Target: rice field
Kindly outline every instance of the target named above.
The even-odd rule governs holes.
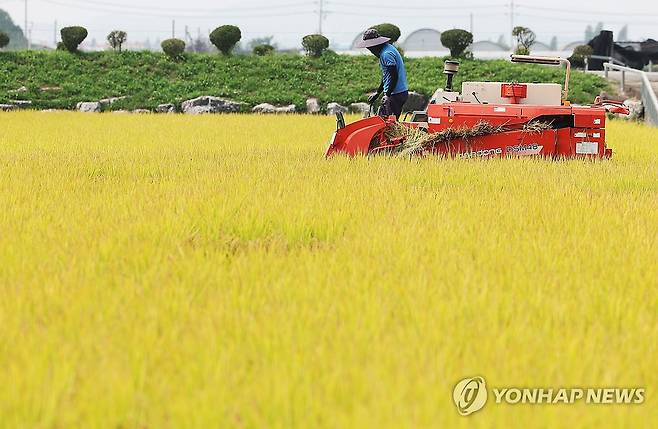
[[[300,116],[213,116],[197,117],[23,112],[0,114],[0,428],[264,428],[657,427],[658,415],[658,130],[616,121],[608,126],[608,139],[616,154],[611,161],[463,160],[372,158],[323,160],[322,154],[335,125],[332,118]],[[466,376],[484,376],[488,385],[530,387],[646,387],[646,401],[640,405],[510,405],[490,403],[473,416],[460,417],[451,398],[454,384]]]

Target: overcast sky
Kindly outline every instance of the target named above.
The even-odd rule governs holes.
[[[287,47],[298,46],[301,36],[318,31],[319,0],[179,0],[28,0],[28,16],[34,41],[52,43],[55,36],[55,20],[59,27],[76,24],[83,25],[90,30],[90,37],[102,42],[107,33],[114,29],[126,30],[131,40],[162,39],[172,36],[172,18],[176,21],[175,36],[183,38],[186,25],[193,37],[199,32],[205,34],[220,24],[235,24],[242,28],[244,42],[256,37],[272,35],[280,46]],[[323,31],[335,46],[348,45],[357,33],[372,24],[386,21],[396,23],[407,34],[418,28],[434,28],[440,30],[455,28],[471,29],[471,15],[476,40],[498,40],[501,34],[508,35],[510,27],[510,0],[425,1],[421,0],[324,0]],[[556,0],[548,1],[515,0],[514,24],[531,27],[537,34],[539,41],[549,42],[552,36],[557,36],[561,44],[582,39],[587,24],[605,23],[605,28],[618,32],[625,23],[629,25],[629,39],[658,38],[658,0],[601,0],[591,1]],[[7,10],[17,24],[23,27],[25,18],[24,8],[25,0],[0,0],[0,8]]]

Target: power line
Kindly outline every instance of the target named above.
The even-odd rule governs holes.
[[[176,8],[159,6],[155,7],[143,6],[96,0],[60,0],[56,2],[62,5],[65,3],[70,7],[86,9],[90,6],[97,8],[104,8],[126,10],[137,10],[152,13],[156,11],[163,13],[184,13],[188,12],[197,13],[224,13],[250,11],[263,11],[276,10],[299,7],[309,7],[309,2],[300,2],[283,4],[256,6],[245,6],[225,8]],[[53,3],[56,1],[48,0],[39,0],[46,3]]]
[[[565,22],[578,23],[591,23],[597,20],[595,16],[588,18],[575,18],[552,16],[541,15],[525,14],[517,14],[517,16],[529,18],[539,18],[544,19],[549,18],[553,21]],[[655,21],[633,21],[632,23],[634,26],[649,25],[655,25]],[[624,25],[630,23],[627,21],[612,21],[606,20],[605,24]]]
[[[414,5],[405,3],[406,4],[398,6],[394,5],[386,5],[374,3],[354,3],[330,0],[327,3],[331,5],[348,6],[352,9],[355,8],[366,8],[372,10],[381,10],[383,9],[408,11],[411,9],[415,9],[424,11],[429,10],[464,10],[468,9],[469,11],[475,9],[485,9],[502,8],[507,5],[503,3],[499,4],[485,4],[450,6],[429,6],[425,4]],[[425,16],[424,12],[422,15]]]
[[[304,11],[295,11],[276,13],[269,13],[265,11],[261,14],[248,13],[238,14],[226,14],[217,10],[211,12],[205,11],[192,14],[174,13],[163,13],[135,10],[120,10],[110,9],[106,7],[90,5],[88,6],[82,6],[65,3],[60,0],[39,0],[45,3],[76,9],[110,13],[118,15],[129,16],[136,16],[159,17],[171,18],[173,16],[189,19],[203,19],[207,20],[219,18],[261,18],[280,17],[313,14],[312,10]]]
[[[621,12],[577,9],[564,10],[559,8],[519,4],[519,0],[509,0],[505,3],[480,3],[437,6],[437,2],[432,5],[425,5],[418,0],[408,0],[397,5],[391,4],[379,4],[377,0],[364,0],[369,3],[353,3],[349,0],[319,0],[302,2],[298,0],[282,0],[289,3],[250,6],[246,0],[236,7],[202,8],[190,8],[150,6],[117,2],[113,0],[0,0],[0,3],[25,2],[25,25],[26,37],[30,38],[28,15],[28,1],[34,1],[57,6],[61,12],[61,7],[111,15],[174,19],[196,23],[228,19],[253,20],[265,18],[304,16],[318,16],[318,32],[335,35],[354,33],[345,31],[327,31],[326,17],[330,14],[340,17],[334,21],[347,20],[351,17],[367,17],[372,20],[385,19],[394,19],[407,27],[414,21],[431,19],[433,26],[443,27],[447,20],[453,19],[448,25],[468,25],[472,16],[477,17],[479,22],[488,20],[504,22],[505,18],[500,17],[509,16],[509,25],[513,28],[516,20],[530,18],[540,20],[535,24],[539,27],[545,26],[548,21],[570,23],[590,23],[606,16],[618,17],[614,22],[605,19],[607,24],[628,24],[622,20],[628,17],[647,17],[645,21],[634,19],[631,24],[644,27],[656,24],[650,20],[658,14],[634,12]],[[298,31],[266,31],[273,34],[298,34]],[[505,32],[503,23],[500,32],[477,32],[481,34],[499,34]],[[551,30],[552,34],[580,34],[574,31],[570,33]],[[309,27],[313,27],[313,19],[303,20]],[[143,28],[135,29],[134,33],[146,33]],[[33,9],[38,10],[39,6],[34,7],[34,3],[29,3]]]
[[[24,8],[25,20],[24,29],[25,35],[27,42],[27,47],[28,51],[31,47],[31,43],[30,36],[28,29],[28,0],[24,0],[25,2]]]
[[[333,15],[350,16],[369,17],[374,18],[389,17],[397,19],[404,18],[410,18],[417,20],[420,16],[416,13],[402,15],[396,12],[394,16],[386,13],[364,12],[349,12],[341,10],[331,10],[326,12]],[[423,13],[421,18],[469,18],[470,13],[466,11],[464,13],[447,15],[445,14],[431,14]],[[504,13],[490,13],[486,16],[499,16],[504,15]]]
[[[633,17],[631,16],[650,17],[658,17],[658,14],[645,13],[637,12],[629,12],[617,11],[619,12],[592,10],[585,10],[571,9],[567,10],[555,8],[544,7],[538,6],[518,5],[517,7],[525,9],[540,11],[559,12],[566,13],[570,15],[577,14],[585,14],[589,16],[602,16],[606,15],[611,16],[626,16]]]
[[[511,0],[510,5],[510,13],[509,11],[510,19],[510,45],[509,45],[512,49],[514,46],[514,23],[515,9],[515,5],[514,0]]]

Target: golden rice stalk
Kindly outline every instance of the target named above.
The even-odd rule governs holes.
[[[531,121],[524,125],[523,131],[525,132],[538,134],[548,129],[552,129],[552,122]]]
[[[496,134],[508,131],[512,128],[504,125],[495,126],[481,119],[475,126],[471,127],[449,128],[443,131],[435,133],[431,133],[419,128],[406,126],[401,123],[396,123],[389,125],[385,132],[385,136],[390,140],[396,139],[402,137],[402,144],[392,153],[402,157],[417,155],[439,144],[449,143],[454,140],[462,139],[468,142],[468,140],[477,137]],[[540,133],[545,130],[552,128],[552,124],[547,122],[535,121],[531,121],[523,126],[523,131],[529,133]]]
[[[421,129],[409,127],[398,123],[392,124],[385,132],[387,138],[392,139],[403,137],[402,143],[395,153],[399,156],[409,156],[416,155],[439,144],[446,143],[459,139],[469,140],[476,137],[504,132],[505,126],[495,126],[485,121],[481,121],[472,127],[450,128],[443,131],[435,133],[429,133]]]

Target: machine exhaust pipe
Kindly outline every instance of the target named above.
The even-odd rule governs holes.
[[[456,61],[447,60],[444,64],[444,69],[443,73],[447,76],[447,80],[445,88],[445,92],[453,92],[453,79],[456,74],[458,74],[459,70],[460,63]]]

